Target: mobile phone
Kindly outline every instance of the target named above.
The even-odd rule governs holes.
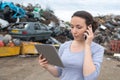
[[[84,33],[84,41],[85,39],[86,41],[87,37]],[[87,31],[83,32],[88,34],[88,32]],[[88,28],[87,27],[87,29],[88,29]]]
[[[84,33],[84,38],[86,41],[87,37]],[[91,23],[87,28],[88,30],[88,27],[91,27]],[[89,34],[86,30],[85,33]]]
[[[87,38],[87,37],[84,33],[84,40],[88,39]],[[85,33],[86,33],[86,32],[85,31]]]

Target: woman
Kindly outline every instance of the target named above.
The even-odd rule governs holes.
[[[61,46],[59,50],[59,54],[62,61],[64,65],[64,68],[59,67],[55,66],[52,65],[47,62],[45,58],[42,58],[42,55],[40,55],[39,60],[40,65],[47,70],[53,75],[56,77],[60,77],[61,79],[62,80],[97,80],[99,74],[102,61],[104,52],[104,48],[96,43],[93,42],[94,34],[93,32],[95,31],[98,25],[97,26],[97,22],[94,21],[92,15],[89,13],[85,11],[78,11],[74,13],[71,19],[71,32],[74,38],[74,40],[66,42],[63,44]]]

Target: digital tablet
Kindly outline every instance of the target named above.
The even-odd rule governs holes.
[[[62,67],[64,67],[62,62],[58,54],[58,51],[57,50],[53,45],[49,44],[35,44],[35,47],[40,55],[41,53],[47,60],[49,64],[50,62],[50,64]]]

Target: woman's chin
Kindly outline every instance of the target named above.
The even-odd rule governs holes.
[[[79,41],[84,41],[84,39],[82,38],[75,38],[74,36],[74,40]]]

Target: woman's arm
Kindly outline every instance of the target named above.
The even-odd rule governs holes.
[[[85,31],[88,33],[85,33],[86,37],[87,37],[85,41],[85,54],[83,68],[83,72],[84,76],[86,76],[90,74],[95,71],[95,65],[93,63],[91,50],[90,46],[91,46],[92,41],[94,37],[94,35],[92,31],[92,27],[89,26],[87,30]]]
[[[59,77],[58,71],[56,67],[52,65],[49,64],[45,69],[49,72],[55,77]]]
[[[96,70],[94,63],[93,63],[91,50],[89,45],[85,45],[85,54],[83,68],[83,72],[84,76],[87,76]]]
[[[49,72],[54,76],[57,77],[61,76],[62,72],[62,68],[55,66],[52,65],[48,63],[48,61],[44,58],[43,57],[41,54],[39,57],[39,64]],[[60,57],[61,57],[64,49],[65,44],[62,44],[60,47],[58,52]]]
[[[39,58],[39,64],[45,69],[53,75],[53,76],[58,77],[59,73],[58,75],[58,71],[56,67],[48,63],[48,62],[45,57],[44,59],[42,55],[40,55]]]
[[[88,52],[86,51],[89,49],[86,50],[85,55],[84,68],[83,73],[84,71],[84,79],[87,80],[97,80],[98,76],[99,76],[101,64],[103,60],[104,50],[104,48],[95,44],[96,45],[92,46],[92,52],[94,52],[90,54],[92,54],[91,57],[92,60],[90,62],[90,56]]]
[[[84,59],[83,70],[83,74],[85,78],[85,80],[96,80],[98,76],[100,71],[100,67],[103,57],[104,52],[104,48],[99,45],[95,44],[94,45],[91,49],[91,47],[92,41],[94,37],[94,35],[92,31],[92,28],[89,27],[87,31],[89,34],[86,34],[87,38],[85,42],[85,54]],[[94,51],[91,51],[92,50]]]

